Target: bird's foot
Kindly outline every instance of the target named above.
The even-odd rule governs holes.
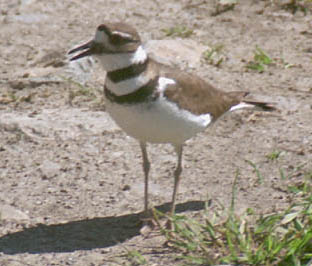
[[[146,236],[150,235],[153,232],[158,231],[158,224],[154,219],[150,217],[151,218],[145,218],[141,219],[142,223],[143,224],[141,229],[140,230],[141,235]]]
[[[171,231],[175,228],[174,227],[172,220],[168,217],[162,217],[161,219],[158,217],[154,215],[152,216],[154,217],[142,218],[140,219],[142,223],[143,224],[141,229],[140,230],[141,235],[145,236],[149,236],[151,233],[156,234],[158,234],[162,232],[163,231]]]
[[[174,229],[174,226],[172,221],[170,218],[166,221],[165,225],[165,229],[170,230],[170,231]]]

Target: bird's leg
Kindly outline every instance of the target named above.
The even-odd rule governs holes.
[[[172,197],[171,208],[171,215],[174,215],[175,211],[175,206],[176,196],[178,192],[178,189],[180,181],[180,177],[182,170],[182,156],[183,146],[181,145],[177,146],[174,146],[177,154],[177,164],[176,168],[174,172],[174,188]]]
[[[156,225],[156,224],[149,214],[148,203],[148,179],[150,167],[150,161],[149,163],[146,147],[146,143],[144,142],[140,142],[141,152],[142,150],[143,165],[143,169],[145,178],[144,197],[144,215],[142,220],[143,222],[143,226],[140,231],[142,235],[148,235],[153,229]]]
[[[142,151],[143,164],[143,168],[145,179],[144,196],[144,213],[147,218],[148,215],[148,178],[150,167],[150,161],[149,163],[146,147],[146,143],[144,142],[140,142],[141,151]]]

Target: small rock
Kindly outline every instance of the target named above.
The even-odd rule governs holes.
[[[12,97],[4,97],[0,96],[0,104],[7,104],[15,101],[14,100]]]
[[[61,168],[59,164],[48,160],[45,160],[40,167],[42,174],[45,178],[51,178],[57,175]]]
[[[122,191],[125,191],[130,190],[131,186],[130,188],[130,185],[125,185],[122,187]]]
[[[26,87],[26,85],[24,81],[18,80],[12,80],[14,81],[10,81],[9,84],[10,85],[12,89],[19,90],[21,90]]]
[[[189,68],[200,64],[202,54],[207,48],[207,47],[199,44],[192,40],[152,40],[147,42],[144,46],[151,57],[160,62],[169,65],[175,65],[178,63],[187,63]]]

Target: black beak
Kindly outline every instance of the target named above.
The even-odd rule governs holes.
[[[94,49],[94,44],[93,40],[84,44],[69,51],[68,54],[76,53],[76,52],[84,50],[86,50],[71,58],[70,57],[70,61],[76,60],[94,54],[93,47]]]

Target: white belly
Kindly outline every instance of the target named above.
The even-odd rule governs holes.
[[[203,115],[194,115],[190,112],[179,109],[177,105],[170,102],[161,96],[156,100],[151,102],[136,104],[118,104],[110,102],[107,98],[106,103],[106,109],[111,116],[115,121],[128,135],[137,139],[142,142],[161,143],[171,143],[175,145],[179,145],[206,128],[211,122],[211,117],[209,114]]]

